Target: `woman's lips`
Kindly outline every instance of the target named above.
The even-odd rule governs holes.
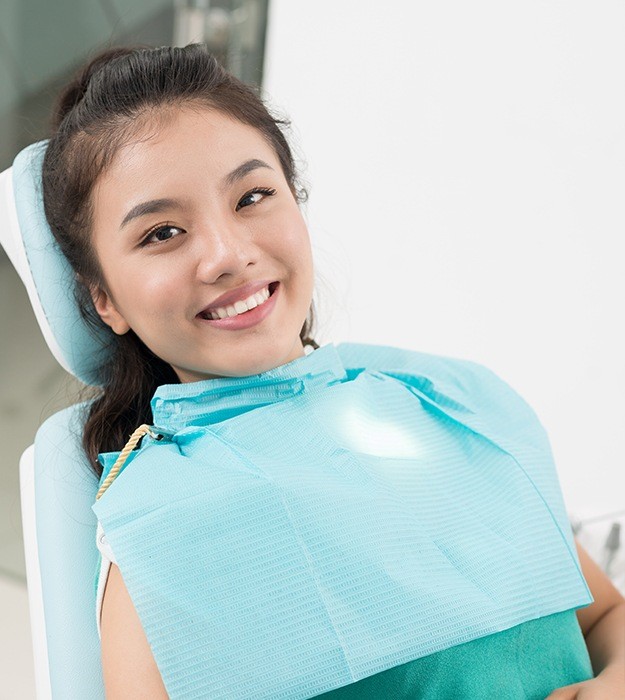
[[[198,314],[197,318],[203,323],[208,324],[213,327],[226,330],[242,330],[256,325],[266,318],[273,310],[276,304],[280,289],[280,282],[269,283],[270,296],[266,301],[252,309],[232,317],[228,317],[221,319],[210,319]]]

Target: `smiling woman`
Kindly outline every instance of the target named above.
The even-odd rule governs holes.
[[[181,107],[157,134],[139,132],[133,140],[121,147],[94,189],[91,241],[101,268],[101,283],[91,289],[97,313],[118,335],[133,331],[154,354],[168,363],[182,382],[221,376],[236,376],[258,373],[305,354],[299,334],[312,301],[313,283],[312,255],[307,229],[298,205],[275,152],[259,131],[214,109],[185,109]],[[254,293],[261,293],[271,285],[280,291],[242,315],[235,307]],[[221,307],[228,319],[209,320],[208,309]]]
[[[159,384],[259,372],[304,354],[304,346],[319,347],[311,336],[314,324],[313,275],[310,241],[299,207],[307,193],[298,185],[292,153],[280,127],[287,124],[271,116],[253,89],[226,72],[201,44],[183,48],[111,49],[95,57],[59,97],[54,124],[56,130],[46,150],[43,171],[44,206],[51,229],[78,277],[77,300],[85,318],[96,328],[105,323],[116,334],[115,351],[101,373],[105,390],[91,406],[84,433],[84,444],[94,469],[101,473],[98,453],[116,449],[136,426],[151,419],[150,399]],[[208,320],[204,311],[222,305],[230,318],[235,303],[268,286],[279,291],[247,318]]]
[[[566,517],[547,435],[534,412],[510,386],[478,363],[398,348],[353,343],[319,346],[312,338],[313,260],[291,153],[279,126],[253,91],[225,72],[203,46],[115,49],[96,57],[63,92],[42,168],[46,220],[75,272],[82,313],[114,335],[115,345],[85,422],[84,447],[100,482],[92,509],[97,518],[97,546],[102,554],[95,594],[106,693],[108,698],[293,698],[510,698],[574,697],[580,687],[615,697],[624,684],[622,630],[625,602],[575,543]]]

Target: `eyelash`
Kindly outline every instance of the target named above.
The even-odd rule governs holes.
[[[174,228],[184,231],[185,230],[181,228],[168,223],[164,223],[156,226],[147,231],[140,243],[140,246],[156,245],[156,244],[165,242],[172,239],[167,239],[164,241],[150,241],[151,236],[163,229]],[[242,208],[246,208],[240,206],[242,201],[254,194],[262,194],[266,196],[273,196],[276,192],[275,188],[256,187],[244,194],[239,201],[235,209],[237,212]],[[262,198],[259,202],[253,203],[246,206],[254,206],[262,201]]]

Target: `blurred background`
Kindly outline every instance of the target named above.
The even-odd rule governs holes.
[[[48,120],[57,91],[90,56],[104,47],[123,44],[180,45],[203,40],[239,78],[261,86],[271,107],[294,122],[289,134],[311,195],[306,208],[317,268],[318,342],[376,342],[475,360],[493,369],[531,403],[549,433],[567,508],[579,539],[625,592],[625,557],[620,534],[625,521],[625,335],[622,329],[625,282],[623,253],[625,166],[625,42],[625,6],[618,2],[527,2],[513,5],[481,0],[472,3],[345,0],[57,0],[1,0],[0,5],[0,171],[8,168],[21,148],[48,136]],[[0,700],[34,697],[19,495],[18,460],[44,419],[77,399],[81,387],[58,366],[45,345],[19,278],[0,250],[0,540]]]

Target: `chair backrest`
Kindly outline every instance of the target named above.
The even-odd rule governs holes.
[[[57,413],[45,422],[37,433],[34,444],[25,451],[20,464],[20,482],[25,553],[37,693],[40,699],[104,698],[100,647],[95,614],[96,595],[95,579],[99,556],[96,544],[97,521],[91,508],[97,489],[97,478],[90,468],[81,447],[81,408],[80,404]],[[58,247],[46,220],[43,206],[41,171],[48,142],[42,141],[26,147],[16,157],[12,166],[0,174],[0,242],[24,284],[48,347],[62,366],[84,382],[97,385],[100,380],[100,370],[110,350],[111,335],[106,328],[94,332],[82,319],[74,294],[74,273]]]
[[[95,607],[96,603],[95,580],[99,557],[95,542],[97,522],[91,506],[95,499],[98,479],[90,470],[80,444],[80,415],[83,404],[78,404],[55,414],[38,429],[34,444],[25,451],[20,464],[20,480],[24,542],[37,693],[38,699],[84,698],[94,700],[105,697],[101,664],[101,648],[97,631]]]

